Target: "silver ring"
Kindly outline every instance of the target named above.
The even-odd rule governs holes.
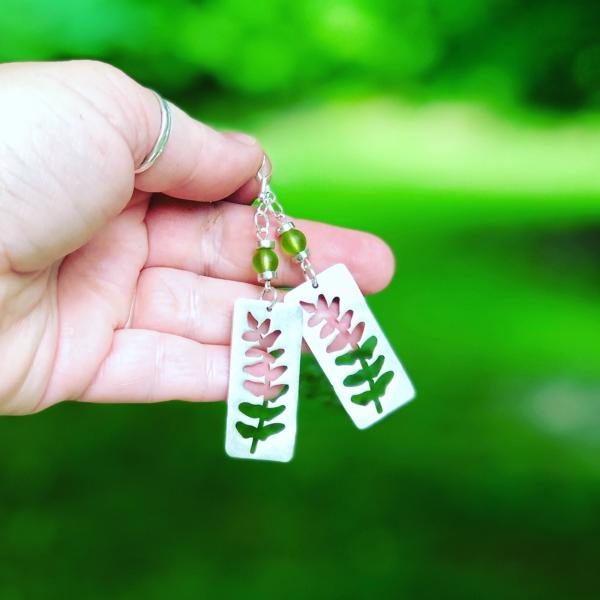
[[[144,159],[138,168],[133,173],[138,174],[145,172],[155,163],[166,147],[171,131],[171,114],[168,102],[161,97],[158,93],[154,92],[155,95],[159,103],[161,111],[161,125],[158,137],[153,148],[150,152]]]

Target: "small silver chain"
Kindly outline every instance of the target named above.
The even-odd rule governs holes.
[[[256,229],[257,238],[259,242],[268,240],[270,236],[271,223],[269,213],[270,206],[269,205],[269,201],[264,199],[259,199],[254,218]]]
[[[257,239],[260,244],[271,240],[271,221],[270,216],[272,212],[271,205],[271,198],[263,193],[265,187],[261,179],[261,193],[259,196],[254,219]],[[270,305],[266,310],[271,311],[275,305],[278,299],[278,290],[272,286],[271,279],[265,279],[260,296],[261,301],[270,301]]]
[[[270,179],[271,173],[266,170],[266,161],[264,159],[258,177],[261,184],[261,189],[258,199],[258,203],[255,216],[255,222],[259,241],[268,239],[270,235],[270,230],[271,224],[270,217],[272,217],[278,222],[280,226],[290,221],[277,197],[270,187]],[[319,287],[316,271],[307,255],[299,263],[306,280],[312,282],[313,289]]]

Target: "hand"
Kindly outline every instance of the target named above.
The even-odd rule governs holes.
[[[95,402],[151,402],[175,399],[198,401],[226,398],[230,325],[233,302],[240,297],[257,298],[259,293],[250,261],[256,244],[252,208],[246,205],[257,195],[256,175],[264,154],[256,140],[242,134],[220,133],[196,121],[172,105],[172,132],[166,149],[151,169],[137,176],[133,172],[154,145],[160,126],[160,111],[156,96],[110,65],[80,61],[64,63],[0,65],[0,413],[21,414],[37,411],[67,399]],[[374,236],[298,220],[298,226],[308,234],[317,270],[344,260],[366,293],[386,286],[393,272],[393,258],[387,246]],[[298,268],[282,257],[278,285],[292,286],[302,282]]]

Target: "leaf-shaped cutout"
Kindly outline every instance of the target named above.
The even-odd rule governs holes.
[[[387,371],[376,381],[374,387],[378,394],[380,398],[384,396],[386,392],[387,387],[392,380],[394,376],[393,371]]]
[[[245,381],[244,384],[244,388],[257,397],[263,397],[268,400],[273,401],[283,395],[289,387],[287,384],[281,384],[273,386],[268,383],[263,382]]]
[[[369,390],[363,392],[352,396],[351,400],[356,404],[364,406],[368,405],[370,402],[374,402],[377,412],[382,413],[383,411],[380,400],[385,395],[387,387],[394,377],[394,373],[392,371],[388,371],[381,376],[372,386]]]
[[[281,385],[278,385],[271,388],[273,393],[266,399],[273,403],[277,401],[288,392],[289,388],[289,384],[285,384]]]
[[[311,314],[311,316],[308,321],[309,327],[314,327],[318,325],[322,322],[331,320],[332,308],[328,304],[324,295],[320,294],[317,299],[316,305],[300,302],[303,309]],[[333,320],[335,321],[335,316]]]
[[[371,389],[366,391],[352,396],[351,399],[353,403],[365,406],[374,400],[380,398],[375,391]]]
[[[364,364],[360,370],[355,373],[348,376],[344,379],[344,385],[348,387],[355,387],[373,380],[377,377],[383,365],[385,358],[381,355],[370,365]]]
[[[322,340],[323,339],[331,335],[335,330],[335,325],[329,322],[326,322],[323,326],[320,332],[320,336]]]
[[[262,337],[260,333],[256,330],[251,330],[243,333],[242,338],[244,341],[253,342],[260,341]]]
[[[310,327],[314,327],[318,325],[323,321],[324,317],[322,317],[319,313],[315,312],[309,319],[308,322],[308,326]]]
[[[327,312],[329,308],[329,306],[327,303],[325,296],[322,294],[320,294],[317,301],[317,306],[319,311],[323,312]]]
[[[246,439],[250,439],[264,441],[271,436],[285,430],[285,425],[281,423],[275,423],[264,426],[260,429],[242,422],[236,422],[236,428],[240,435]]]
[[[265,351],[261,348],[257,346],[253,346],[246,351],[245,356],[251,358],[257,358],[270,364],[274,364],[278,358],[274,356],[274,352]]]
[[[262,323],[258,328],[258,329],[262,335],[263,335],[267,334],[270,328],[271,324],[271,320],[269,319],[265,319]]]
[[[348,341],[348,345],[355,346],[359,344],[361,340],[364,333],[365,327],[365,322],[360,322],[354,329],[350,334]]]
[[[271,407],[260,404],[255,404],[244,402],[239,405],[240,412],[252,419],[259,419],[267,422],[272,420],[284,412],[286,408],[285,405],[275,406]]]
[[[240,421],[235,424],[237,430],[242,437],[246,439],[254,438],[255,434],[258,433],[258,428],[254,426],[249,425]]]
[[[360,322],[351,333],[350,329],[354,312],[348,309],[340,318],[341,304],[340,297],[335,297],[329,305],[324,295],[320,294],[317,299],[316,305],[305,302],[300,303],[303,309],[311,315],[307,323],[309,327],[315,327],[320,324],[323,323],[319,333],[321,339],[329,338],[336,330],[338,333],[330,343],[327,348],[327,352],[338,352],[348,346],[352,347],[359,344],[363,336],[365,324]]]
[[[281,423],[273,423],[268,425],[267,425],[260,431],[259,440],[264,441],[269,438],[269,437],[282,431],[285,429],[285,425]]]
[[[273,346],[279,337],[282,331],[277,330],[265,336],[262,341],[260,345],[263,349],[267,350]]]
[[[339,297],[335,297],[332,301],[332,302],[329,309],[329,315],[336,320],[339,318],[340,312],[340,299]]]
[[[336,365],[341,366],[347,366],[351,365],[360,360],[361,350],[360,347],[355,349],[351,350],[345,354],[338,356],[335,360]]]
[[[368,360],[372,359],[374,351],[377,345],[377,339],[375,336],[371,336],[371,337],[367,339],[361,347],[362,353],[364,358]]]
[[[317,306],[313,304],[307,302],[301,301],[300,304],[303,310],[311,314],[316,312],[317,310]]]
[[[243,385],[253,395],[265,399],[260,405],[249,402],[243,402],[238,406],[241,413],[252,419],[258,419],[258,423],[254,426],[240,421],[236,423],[236,428],[240,435],[247,439],[252,439],[250,454],[255,452],[259,441],[264,441],[269,437],[284,430],[286,424],[280,423],[265,424],[283,413],[286,409],[285,404],[278,406],[269,406],[288,392],[289,386],[285,384],[272,385],[289,369],[287,365],[274,366],[277,361],[284,353],[284,349],[271,349],[281,334],[280,329],[269,333],[271,326],[271,319],[266,319],[260,324],[249,311],[247,317],[249,330],[243,333],[242,338],[246,341],[255,343],[245,351],[245,356],[258,359],[251,364],[244,366],[243,371],[259,381],[246,380]]]
[[[277,367],[271,368],[267,362],[262,361],[243,367],[244,372],[258,378],[264,378],[265,381],[270,382],[274,382],[286,372],[288,367],[284,365]]]
[[[345,354],[337,357],[335,361],[337,365],[351,365],[360,360],[370,360],[377,344],[377,340],[375,336],[371,336],[363,345],[359,346]]]
[[[345,332],[339,332],[333,340],[327,347],[326,350],[328,353],[337,352],[345,348],[347,345],[348,334]]]
[[[350,329],[353,314],[353,310],[349,310],[341,317],[340,322],[340,324],[343,328],[348,329]]]
[[[364,332],[365,322],[361,322],[350,332],[346,330],[341,330],[331,343],[327,347],[327,352],[337,352],[348,346],[355,347],[359,344]]]

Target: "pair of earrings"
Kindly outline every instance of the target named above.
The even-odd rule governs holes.
[[[226,451],[230,457],[287,462],[293,457],[297,425],[297,412],[302,338],[306,341],[350,417],[360,429],[369,427],[415,397],[414,388],[348,269],[340,263],[317,275],[310,261],[306,237],[287,216],[271,188],[268,167],[264,161],[259,175],[261,191],[257,200],[255,218],[258,246],[252,261],[263,289],[259,300],[241,299],[235,302],[232,331],[229,389],[227,404]],[[276,231],[283,251],[294,258],[303,272],[306,282],[287,293],[283,302],[278,302],[278,293],[272,282],[277,278],[278,259],[271,231],[272,219],[277,223]]]

